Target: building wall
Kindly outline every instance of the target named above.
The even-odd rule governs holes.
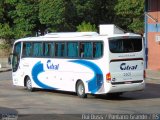
[[[155,32],[153,33],[148,33],[148,69],[152,69],[155,70],[160,69],[160,43],[159,42],[155,42],[155,37],[157,33]]]
[[[144,31],[147,32],[147,37],[146,37],[148,48],[148,67],[146,68],[155,70],[160,69],[160,40],[158,43],[156,40],[156,36],[160,36],[160,0],[146,0],[146,11],[149,16],[152,16],[150,17],[145,17],[146,21],[145,19],[146,24],[145,22],[146,25],[147,23],[146,28],[147,30]]]

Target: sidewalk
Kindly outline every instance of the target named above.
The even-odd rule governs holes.
[[[3,72],[11,70],[11,65],[8,64],[8,58],[0,58],[0,72]]]
[[[160,70],[146,70],[146,78],[151,79],[160,80]]]
[[[0,68],[0,73],[3,72],[11,71],[11,67],[7,67],[3,68]]]
[[[160,70],[148,70],[147,68],[146,73],[146,79],[145,77],[146,82],[152,83],[156,83],[160,84]]]

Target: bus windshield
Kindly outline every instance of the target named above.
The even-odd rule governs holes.
[[[140,38],[129,38],[125,39],[110,39],[109,42],[109,47],[111,52],[114,53],[125,53],[134,52],[138,52],[142,50],[142,39]]]

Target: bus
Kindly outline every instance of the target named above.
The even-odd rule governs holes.
[[[35,88],[45,89],[65,91],[76,92],[79,97],[83,98],[87,97],[87,94],[109,94],[120,95],[125,92],[134,91],[139,91],[145,89],[145,83],[144,79],[145,75],[144,62],[144,49],[143,40],[141,36],[136,34],[128,33],[117,33],[113,31],[113,34],[103,34],[95,32],[71,32],[49,33],[43,36],[23,38],[15,41],[13,47],[12,58],[11,62],[12,70],[13,85],[19,86],[23,86],[30,91],[37,89]]]

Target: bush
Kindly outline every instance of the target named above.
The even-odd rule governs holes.
[[[95,24],[91,25],[91,23],[89,21],[88,23],[84,21],[85,22],[83,22],[78,26],[77,27],[77,31],[80,32],[96,32],[97,30]]]
[[[0,50],[9,49],[11,47],[9,46],[11,45],[7,44],[2,43],[1,45],[0,43]]]
[[[2,43],[0,43],[0,58],[3,57],[8,57],[11,51],[11,49],[10,44]]]
[[[14,34],[13,34],[12,30],[9,25],[10,24],[1,24],[0,22],[0,38],[3,39],[8,40],[13,39]]]

